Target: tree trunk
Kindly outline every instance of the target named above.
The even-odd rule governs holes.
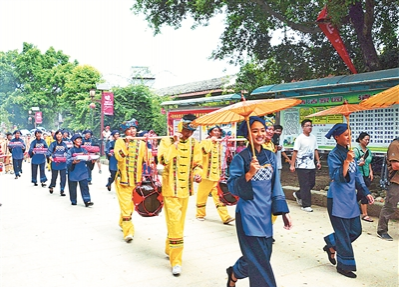
[[[349,15],[352,23],[355,29],[358,41],[363,54],[364,63],[366,72],[372,71],[376,71],[381,69],[381,65],[375,48],[373,42],[371,31],[374,20],[373,16],[374,10],[374,1],[368,0],[366,3],[366,16],[363,11],[361,2],[357,2],[349,8]]]

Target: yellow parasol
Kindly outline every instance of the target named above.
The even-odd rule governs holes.
[[[201,125],[205,125],[226,124],[236,122],[246,121],[248,126],[248,130],[250,130],[249,123],[249,117],[252,116],[264,116],[264,115],[276,112],[298,105],[302,101],[298,99],[290,98],[288,99],[274,99],[243,101],[234,104],[220,109],[200,117],[195,120],[192,124]],[[254,148],[252,144],[252,149],[253,155],[255,155]],[[252,143],[251,132],[249,134]]]
[[[343,104],[342,105],[333,107],[313,114],[306,116],[306,118],[317,117],[321,116],[334,115],[342,115],[346,118],[348,130],[349,130],[350,147],[351,149],[351,133],[349,123],[349,115],[354,112],[362,111],[366,110],[370,110],[371,108],[366,107],[359,104],[350,104],[345,100]]]
[[[381,108],[390,106],[395,104],[399,104],[399,85],[398,85],[372,96],[368,99],[364,100],[359,104],[362,106],[372,108]]]

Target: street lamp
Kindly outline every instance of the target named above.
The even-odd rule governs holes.
[[[102,157],[103,153],[103,135],[102,131],[104,130],[104,108],[103,110],[104,104],[104,91],[109,90],[110,88],[110,86],[106,83],[102,83],[100,84],[96,84],[96,88],[101,91],[101,100],[95,100],[94,98],[96,93],[96,89],[91,89],[89,93],[92,103],[97,102],[99,102],[101,105],[101,110],[100,115],[101,113],[100,135],[100,154]],[[89,106],[92,107],[92,106],[93,105]]]

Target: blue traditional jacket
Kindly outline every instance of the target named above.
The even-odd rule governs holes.
[[[109,162],[109,170],[113,171],[117,171],[117,161],[114,154],[111,156],[108,155],[112,149],[113,151],[115,146],[115,141],[113,140],[108,142],[105,152],[106,152]]]
[[[79,153],[88,154],[88,152],[84,149],[80,147],[73,146],[72,148],[68,150],[67,155],[67,163],[69,180],[72,181],[80,181],[86,179],[89,177],[87,167],[87,161],[82,161],[82,159],[79,163],[75,164],[72,164],[73,160],[74,154]]]
[[[348,219],[358,217],[360,214],[359,207],[356,198],[356,189],[364,195],[371,194],[364,182],[363,177],[359,170],[356,160],[350,163],[347,175],[345,178],[343,175],[343,163],[347,156],[348,149],[340,145],[336,145],[336,147],[329,153],[328,158],[329,176],[331,181],[327,195],[327,197],[333,199],[332,214],[334,216]]]
[[[55,141],[50,144],[47,155],[49,157],[51,156],[53,159],[59,157],[67,157],[67,153],[68,149],[66,143],[62,141],[60,143],[57,141]],[[67,163],[65,162],[55,162],[53,161],[51,165],[52,169],[55,170],[63,170],[67,168]]]
[[[277,161],[274,153],[268,150],[262,148],[260,152],[256,156],[262,168],[256,173],[250,181],[246,182],[245,175],[249,170],[250,163],[252,159],[252,153],[250,147],[248,147],[234,157],[229,169],[230,173],[230,177],[228,181],[228,187],[230,192],[240,197],[236,208],[236,212],[241,214],[244,232],[247,236],[268,237],[273,236],[273,231],[271,219],[271,214],[280,215],[289,211],[281,185],[277,170]]]
[[[23,144],[20,146],[16,146],[12,148],[9,147],[10,150],[12,154],[12,158],[15,159],[23,159],[24,157],[24,152],[26,148],[24,141],[20,138],[16,139],[17,138],[13,138],[10,142],[11,143],[20,142]]]
[[[44,139],[41,139],[39,140],[36,139],[31,142],[29,151],[29,155],[31,158],[31,163],[37,165],[42,164],[46,162],[46,154],[37,154],[33,152],[34,150],[34,148],[48,148],[48,146]]]

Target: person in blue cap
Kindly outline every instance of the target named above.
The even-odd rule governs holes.
[[[352,244],[362,233],[359,208],[356,196],[356,190],[366,196],[370,204],[374,203],[374,199],[364,182],[362,174],[359,171],[357,162],[355,158],[355,154],[353,150],[347,150],[350,143],[350,136],[347,124],[335,124],[325,136],[329,140],[332,136],[336,141],[336,147],[329,153],[328,160],[329,174],[331,181],[327,195],[327,209],[334,232],[324,237],[326,244],[323,249],[327,253],[328,259],[333,265],[337,265],[337,272],[349,278],[356,278],[356,266]]]
[[[115,130],[113,130],[110,137],[110,141],[108,141],[107,146],[105,152],[109,161],[109,166],[110,176],[107,183],[106,188],[107,186],[108,191],[111,191],[111,186],[115,179],[116,173],[118,169],[117,168],[117,161],[115,157],[114,151],[115,143],[118,139],[120,135],[119,131]]]
[[[58,174],[60,174],[60,195],[65,196],[66,175],[67,165],[65,160],[65,162],[57,160],[57,158],[66,158],[67,154],[68,148],[66,144],[63,140],[63,135],[61,130],[57,130],[54,135],[55,140],[50,144],[47,155],[50,160],[51,164],[51,171],[52,173],[51,182],[49,186],[49,191],[52,195],[53,190],[56,185]]]
[[[82,132],[83,136],[82,141],[82,145],[87,146],[91,146],[93,145],[92,136],[93,134],[91,130],[86,130]],[[90,161],[87,165],[88,173],[88,184],[91,185],[92,183],[92,171],[94,167],[95,163],[96,162],[91,163]]]
[[[45,148],[45,149],[49,148],[46,142],[42,137],[42,131],[38,129],[34,132],[35,139],[31,142],[29,150],[29,156],[31,157],[32,179],[32,183],[36,186],[38,185],[37,180],[37,171],[39,167],[40,173],[40,178],[41,186],[44,187],[47,185],[45,183],[47,180],[45,173],[46,155],[47,151],[44,153],[38,153],[34,150],[36,149]]]
[[[80,187],[82,198],[86,207],[90,207],[94,204],[91,200],[88,184],[88,171],[87,165],[88,161],[85,161],[76,159],[76,154],[88,154],[87,150],[81,147],[82,143],[82,136],[79,134],[74,134],[71,139],[74,145],[71,149],[68,150],[67,155],[68,181],[71,204],[77,206],[77,183]]]
[[[22,162],[24,157],[25,149],[26,151],[26,146],[24,142],[21,138],[21,134],[20,130],[15,130],[13,134],[14,138],[10,140],[8,147],[12,155],[12,160],[15,177],[16,180],[20,177],[21,177],[22,171]]]
[[[233,266],[227,268],[228,279],[227,286],[235,286],[237,279],[249,278],[250,286],[256,287],[260,286],[277,287],[270,262],[272,250],[273,234],[272,214],[277,215],[283,215],[284,229],[291,229],[292,223],[287,205],[278,174],[275,153],[262,147],[267,137],[264,119],[253,116],[249,118],[250,129],[248,131],[247,122],[243,122],[239,128],[237,135],[241,135],[247,138],[249,142],[249,146],[234,157],[230,166],[230,176],[228,182],[229,191],[240,198],[236,207],[236,229],[242,255]],[[251,146],[256,151],[253,155]]]

